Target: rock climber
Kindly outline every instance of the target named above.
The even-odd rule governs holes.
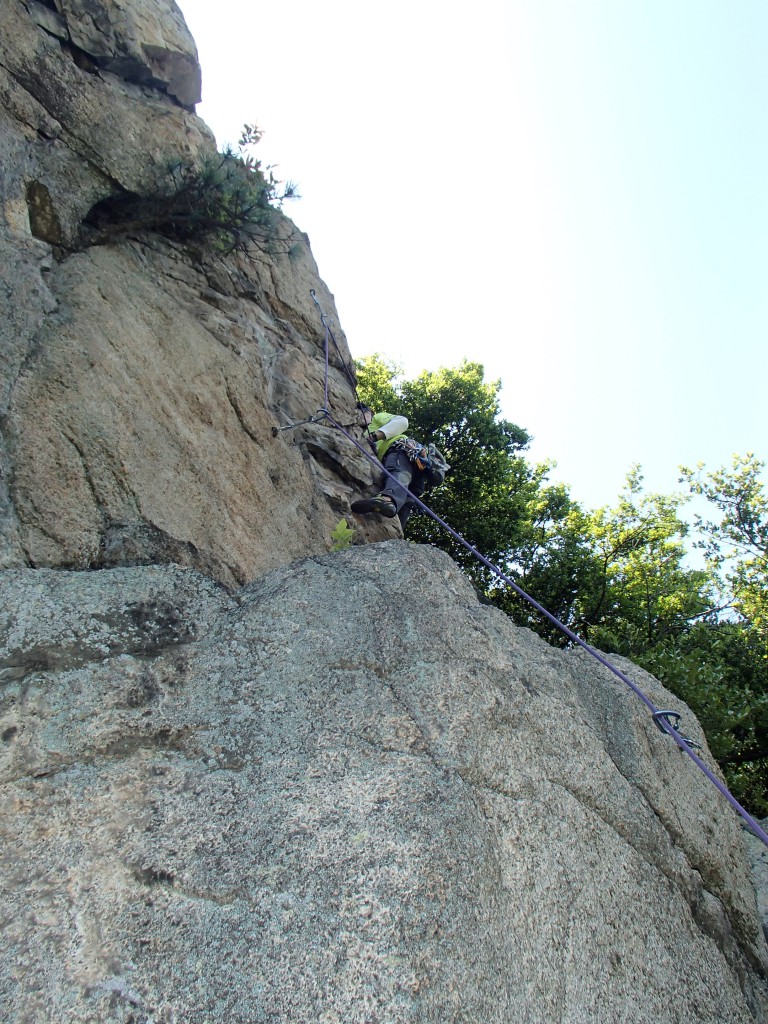
[[[427,447],[406,435],[409,420],[404,416],[381,412],[374,415],[370,407],[362,406],[361,410],[369,441],[376,452],[378,458],[391,476],[384,475],[384,484],[380,493],[372,497],[360,499],[352,503],[351,510],[359,514],[378,513],[388,518],[398,517],[403,529],[415,505],[408,493],[419,498],[426,488],[441,483],[449,467],[438,450],[432,445]]]

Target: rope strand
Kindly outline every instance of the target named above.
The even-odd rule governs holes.
[[[688,755],[707,778],[741,817],[755,836],[768,847],[768,834],[735,798],[724,784],[694,751],[689,740],[669,721],[670,716],[679,719],[676,713],[659,709],[639,686],[600,652],[594,649],[526,592],[510,577],[488,559],[415,495],[407,491],[410,500],[444,529],[487,568],[550,622],[570,640],[584,650],[623,682],[648,709],[657,727],[672,738],[681,750]],[[337,429],[380,471],[395,482],[400,483],[377,459],[332,416],[328,409],[328,339],[332,334],[315,294],[312,290],[311,295],[320,312],[325,331],[325,406],[322,411],[329,422]],[[357,398],[357,392],[353,382],[353,388]]]
[[[445,521],[416,496],[408,490],[409,497],[416,505],[449,533],[484,565],[561,631],[566,636],[619,678],[643,703],[649,710],[654,721],[661,730],[671,736],[680,749],[689,756],[709,780],[744,820],[754,834],[768,847],[768,835],[695,752],[686,738],[682,736],[666,718],[669,713],[659,709],[637,684],[602,654],[587,643],[560,621],[501,570],[471,545]],[[392,480],[399,481],[384,467],[351,435],[329,415],[329,422],[343,433],[367,459]]]

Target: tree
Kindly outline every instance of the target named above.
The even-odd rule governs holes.
[[[526,527],[529,501],[536,494],[542,472],[531,469],[521,454],[531,439],[525,430],[501,417],[498,398],[500,382],[485,382],[483,366],[465,360],[458,368],[425,371],[411,381],[403,380],[399,367],[375,354],[357,362],[358,388],[362,400],[375,409],[408,416],[410,432],[420,440],[436,443],[452,466],[444,484],[427,497],[431,508],[460,534],[493,561],[517,545]],[[434,544],[448,551],[481,586],[488,584],[487,571],[454,539],[429,517],[413,515],[408,524],[409,537],[417,541]]]
[[[679,515],[686,500],[682,495],[643,494],[640,468],[632,467],[617,505],[588,512],[572,500],[566,488],[542,485],[531,504],[527,535],[518,549],[508,553],[507,564],[519,584],[563,624],[590,643],[602,649],[637,659],[665,640],[683,635],[694,621],[712,614],[716,599],[711,573],[687,566],[685,540],[689,528]],[[529,626],[553,643],[562,646],[569,642],[563,633],[534,611],[520,606],[513,596],[505,592],[496,602],[518,622]]]
[[[100,243],[135,231],[154,231],[187,243],[205,244],[220,255],[238,253],[250,259],[292,253],[294,246],[293,232],[286,233],[279,212],[284,201],[298,196],[295,184],[279,182],[270,166],[263,168],[251,151],[262,135],[256,126],[245,125],[236,150],[229,147],[196,163],[176,159],[169,163],[164,181],[152,194],[142,196],[126,193],[100,201],[89,213],[85,238],[88,244]]]
[[[430,497],[431,508],[567,627],[605,648],[632,656],[650,648],[664,637],[682,632],[689,622],[712,608],[709,573],[686,568],[683,540],[688,528],[678,515],[684,496],[643,495],[641,470],[634,467],[616,507],[587,512],[572,499],[566,486],[548,484],[549,464],[530,465],[523,456],[530,439],[526,431],[499,417],[499,382],[485,382],[481,365],[465,361],[458,368],[424,372],[412,381],[402,380],[398,367],[374,355],[358,362],[360,395],[373,407],[408,416],[415,437],[432,440],[445,452],[452,467],[445,484]],[[459,562],[490,599],[519,623],[531,627],[555,644],[568,643],[563,634],[481,564],[429,517],[409,520],[409,536],[443,548]]]
[[[699,464],[695,471],[681,466],[681,480],[688,484],[692,493],[705,498],[720,513],[717,521],[706,519],[699,514],[696,518],[696,524],[702,536],[699,546],[704,552],[708,565],[720,576],[733,607],[739,616],[761,635],[768,655],[768,496],[761,478],[766,465],[750,452],[744,456],[734,455],[730,469],[721,468],[704,476],[704,464]]]
[[[665,639],[678,636],[686,630],[691,622],[712,613],[716,600],[709,571],[687,567],[685,541],[689,529],[678,513],[687,500],[683,495],[643,494],[641,469],[635,465],[628,474],[625,487],[615,507],[599,509],[588,516],[584,524],[595,561],[593,571],[586,579],[578,604],[575,628],[599,646],[632,657],[651,649]]]
[[[764,653],[758,635],[743,623],[713,618],[696,623],[684,634],[664,642],[637,658],[638,663],[655,675],[674,693],[687,703],[700,721],[713,754],[719,763],[729,787],[737,798],[759,816],[768,815],[768,678]]]
[[[699,626],[673,650],[660,649],[645,665],[690,704],[704,726],[709,742],[735,795],[759,814],[768,814],[768,502],[762,477],[766,466],[752,452],[744,456],[734,455],[730,469],[721,468],[707,474],[702,463],[694,470],[681,466],[681,477],[694,495],[705,498],[717,513],[715,520],[698,514],[695,521],[701,537],[697,543],[721,591],[721,612],[731,611]]]
[[[705,567],[693,567],[689,561],[690,528],[682,517],[688,495],[644,494],[640,467],[632,467],[616,505],[588,512],[572,499],[567,487],[548,483],[549,464],[530,466],[523,455],[530,439],[526,431],[499,417],[499,382],[484,382],[483,367],[466,361],[457,368],[422,373],[413,381],[404,381],[398,368],[375,355],[357,363],[361,396],[372,407],[408,416],[412,433],[422,441],[433,440],[453,464],[446,483],[428,498],[433,509],[562,623],[600,649],[632,658],[688,703],[701,722],[733,793],[757,814],[768,814],[768,572],[768,505],[760,478],[763,465],[751,455],[734,461],[733,469],[702,477],[702,469],[681,471],[692,492],[707,498],[721,514],[717,523],[696,518]],[[427,516],[413,517],[407,524],[411,538],[441,547],[454,557],[490,601],[552,643],[566,647],[567,637]]]
[[[562,623],[570,628],[575,627],[579,600],[595,571],[593,551],[586,528],[587,516],[579,505],[571,499],[568,489],[562,484],[550,485],[545,482],[550,467],[545,464],[538,467],[535,475],[536,491],[528,497],[527,515],[520,528],[517,546],[504,553],[499,565],[517,584]],[[557,647],[568,644],[565,634],[507,585],[493,580],[487,593],[493,603],[504,611],[518,624],[532,629]]]

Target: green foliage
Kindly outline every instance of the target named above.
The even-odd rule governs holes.
[[[331,533],[331,538],[334,543],[331,549],[332,552],[337,552],[345,550],[350,546],[355,535],[355,530],[349,526],[345,519],[341,519]]]
[[[583,595],[592,587],[596,572],[595,561],[587,529],[587,516],[579,505],[572,500],[565,485],[547,485],[545,474],[548,467],[540,467],[536,479],[539,488],[528,501],[527,514],[518,544],[505,555],[500,567],[562,623],[572,629],[576,628]],[[533,629],[555,646],[563,646],[567,642],[564,634],[506,585],[492,582],[488,591],[493,603],[510,615],[517,624]]]
[[[697,515],[695,521],[700,538],[696,546],[703,552],[708,568],[721,591],[721,607],[731,609],[731,617],[693,629],[676,651],[659,666],[660,677],[689,703],[704,725],[708,739],[733,792],[758,814],[768,814],[768,504],[763,477],[766,465],[751,452],[744,456],[734,455],[731,467],[705,473],[702,463],[694,470],[682,466],[680,479],[687,483],[692,493],[709,501],[716,518]],[[681,666],[698,659],[686,680],[679,682]]]
[[[472,544],[493,560],[515,544],[527,514],[527,501],[536,492],[538,475],[519,454],[531,440],[525,430],[499,417],[498,395],[501,382],[485,382],[483,366],[465,360],[458,368],[424,372],[411,381],[402,380],[399,368],[375,355],[357,362],[358,390],[363,400],[375,410],[408,416],[410,434],[425,443],[434,442],[452,466],[445,483],[428,496],[431,508]],[[409,537],[419,542],[436,544],[449,552],[478,581],[486,584],[486,572],[463,548],[429,517],[413,514],[408,525]]]
[[[261,163],[250,151],[260,141],[261,133],[255,125],[244,125],[237,151],[228,146],[220,153],[197,166],[177,162],[169,167],[169,188],[165,198],[167,205],[163,223],[157,225],[158,230],[170,231],[179,238],[208,239],[220,253],[238,252],[251,257],[255,251],[270,255],[289,251],[293,242],[280,236],[278,212],[285,200],[299,196],[293,183],[281,183],[274,175],[272,165],[263,169]]]
[[[194,164],[181,160],[169,163],[164,185],[155,193],[147,196],[126,195],[100,203],[89,215],[90,226],[95,229],[95,240],[104,241],[117,235],[142,230],[156,231],[184,242],[202,244],[221,254],[238,253],[250,259],[281,254],[291,255],[298,251],[294,232],[287,232],[286,221],[279,213],[284,201],[298,196],[295,184],[281,182],[275,177],[273,166],[263,167],[250,151],[260,139],[262,133],[254,126],[245,125],[236,151],[228,146],[221,152]]]
[[[589,512],[573,500],[566,486],[548,483],[548,464],[532,466],[523,458],[529,434],[499,416],[499,382],[485,382],[481,365],[466,361],[456,368],[426,371],[408,382],[397,366],[373,355],[357,363],[360,394],[373,409],[408,416],[412,435],[443,449],[452,467],[445,484],[429,495],[430,507],[560,621],[598,648],[630,657],[651,672],[691,707],[701,722],[733,793],[755,813],[768,814],[768,501],[760,476],[765,466],[752,455],[735,459],[732,468],[704,476],[703,469],[681,471],[692,493],[707,498],[720,515],[714,522],[697,516],[698,545],[706,557],[702,568],[690,564],[691,529],[683,517],[688,495],[644,494],[640,467],[632,467],[616,504]],[[490,572],[429,517],[413,515],[407,524],[410,537],[442,548],[452,555],[490,600],[517,621],[561,647],[569,643],[563,633]]]
[[[702,463],[694,470],[681,467],[682,480],[688,484],[692,493],[706,498],[718,513],[716,522],[697,515],[695,524],[703,537],[698,546],[704,551],[708,565],[720,577],[734,610],[761,635],[768,655],[768,497],[762,477],[766,466],[752,452],[744,456],[734,455],[730,469],[721,468],[705,476]]]
[[[713,754],[721,766],[727,783],[734,795],[760,817],[768,814],[768,664],[765,659],[758,634],[744,623],[713,620],[696,623],[689,631],[672,641],[666,641],[635,659],[689,705],[701,723]]]
[[[709,573],[688,568],[683,540],[688,529],[677,513],[685,500],[680,496],[643,495],[641,471],[636,467],[628,474],[626,486],[616,506],[587,512],[571,499],[565,487],[541,486],[529,506],[529,530],[520,547],[508,554],[509,567],[521,586],[569,628],[597,647],[632,657],[670,636],[683,632],[694,619],[711,611],[713,598]],[[567,644],[564,634],[504,590],[496,595],[496,602],[518,622],[534,629],[554,644]]]
[[[688,500],[681,495],[642,494],[642,474],[636,466],[628,473],[625,489],[614,508],[598,510],[586,518],[585,526],[595,561],[595,570],[581,598],[577,625],[591,642],[631,657],[685,631],[690,623],[712,611],[716,600],[710,574],[706,571],[689,568],[686,563],[687,552],[683,542],[689,528],[679,515],[679,509]]]

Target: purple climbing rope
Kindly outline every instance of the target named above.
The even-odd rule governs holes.
[[[488,559],[415,495],[408,491],[410,500],[435,521],[494,574],[549,621],[570,640],[584,650],[610,671],[629,688],[648,709],[657,727],[671,737],[681,750],[688,755],[702,772],[746,823],[751,831],[768,847],[768,834],[735,798],[724,784],[694,751],[690,741],[669,721],[670,717],[679,718],[675,713],[659,709],[636,683],[602,654],[588,644],[526,592],[510,577]],[[396,483],[400,483],[348,430],[334,419],[328,408],[329,348],[330,328],[313,290],[311,297],[318,308],[325,331],[324,345],[325,351],[324,405],[312,422],[326,419],[348,439],[375,467]]]
[[[687,754],[747,824],[752,832],[768,847],[768,834],[736,799],[691,747],[689,741],[664,717],[670,713],[658,708],[636,683],[602,654],[588,644],[526,592],[512,579],[483,555],[445,521],[416,496],[409,491],[410,500],[442,527],[477,559],[561,631],[569,639],[588,653],[628,686],[650,711],[654,721],[661,730],[669,735],[683,752]],[[365,457],[394,482],[400,483],[365,447],[327,412],[327,418]]]

